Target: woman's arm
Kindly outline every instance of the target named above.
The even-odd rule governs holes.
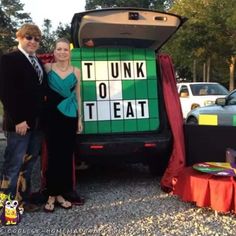
[[[81,133],[83,129],[82,118],[83,118],[82,111],[81,93],[81,85],[80,80],[81,76],[80,71],[78,68],[75,68],[74,72],[76,76],[77,80],[76,89],[76,93],[78,105],[78,132]]]

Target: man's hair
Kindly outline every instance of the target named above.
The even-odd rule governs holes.
[[[16,33],[16,37],[22,38],[27,35],[33,36],[36,37],[41,37],[42,35],[42,34],[38,26],[33,24],[27,24],[29,23],[22,25],[18,30]]]

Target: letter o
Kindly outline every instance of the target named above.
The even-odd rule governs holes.
[[[99,86],[99,94],[100,98],[104,98],[103,99],[107,97],[106,84],[104,83],[100,83]]]

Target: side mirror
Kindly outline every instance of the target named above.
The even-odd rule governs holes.
[[[215,104],[222,106],[225,106],[226,104],[226,98],[217,98],[215,102]]]

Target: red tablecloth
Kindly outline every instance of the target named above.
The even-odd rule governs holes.
[[[223,212],[227,212],[232,211],[236,212],[236,182],[234,177],[230,177],[216,176],[211,174],[203,173],[193,169],[192,167],[186,167],[179,173],[176,185],[175,186],[173,192],[174,195],[178,195],[183,201],[190,202],[195,202],[197,206],[202,207],[209,207],[216,211]]]

